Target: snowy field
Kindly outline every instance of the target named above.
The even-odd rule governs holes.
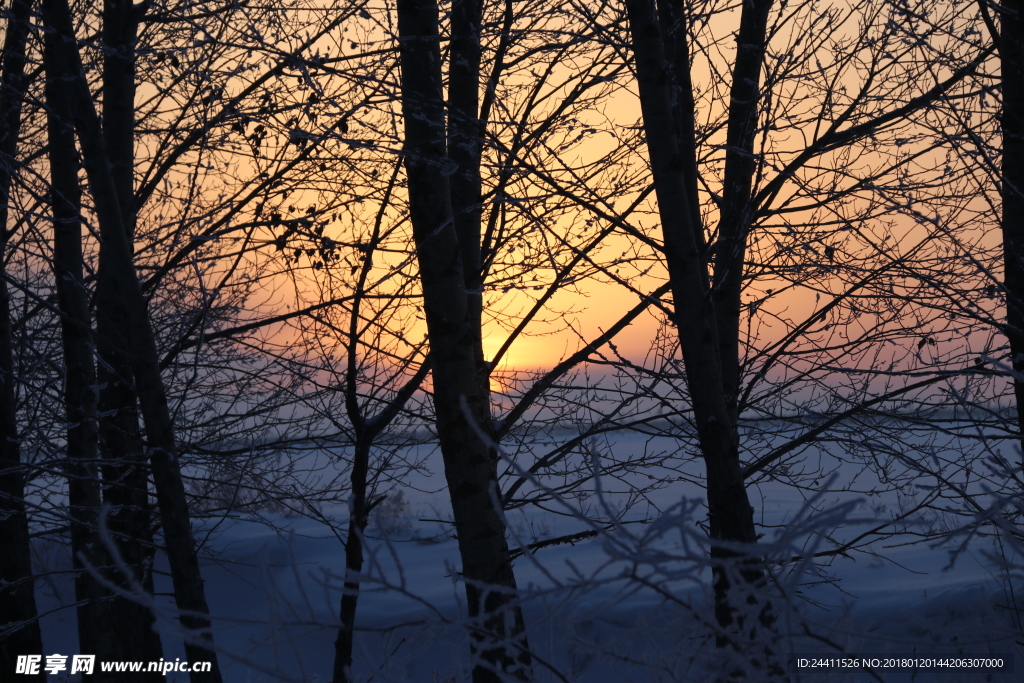
[[[862,553],[788,565],[780,580],[788,597],[777,603],[779,636],[774,649],[786,655],[880,659],[873,673],[836,667],[823,670],[790,668],[793,681],[1024,681],[1019,612],[1008,609],[1007,572],[1000,569],[992,539],[914,544],[915,523],[908,523],[903,534],[878,542],[875,556]],[[697,525],[703,518],[700,489],[680,481],[652,493],[635,516],[656,520],[650,524],[626,524],[588,540],[544,548],[515,562],[540,681],[711,681],[721,666],[707,627],[711,617],[704,537]],[[219,557],[202,566],[227,682],[330,680],[343,571],[344,500],[333,506],[321,506],[322,519],[263,510],[261,522],[244,513],[204,520],[201,534]],[[432,475],[421,469],[368,531],[368,557],[359,608],[355,673],[364,681],[464,681],[468,670],[463,588],[456,578],[458,548],[443,521],[448,505],[437,454],[428,445],[412,447],[409,458],[423,457]],[[848,539],[875,525],[896,507],[895,496],[832,495],[821,498],[825,512],[812,513],[796,490],[769,481],[756,488],[753,503],[768,531],[762,541],[774,556],[808,555],[827,546],[819,534]],[[51,573],[39,594],[47,653],[75,653],[75,610],[59,606],[72,603],[73,590],[67,574]],[[588,528],[552,504],[548,512],[530,508],[508,514],[513,547]],[[917,671],[894,665],[893,659],[958,657],[1001,657],[1007,662],[1002,672],[943,668]],[[184,656],[167,597],[159,605],[166,660]],[[67,569],[71,560],[57,543],[38,541],[37,560],[50,569]],[[615,448],[652,447],[637,437],[616,437]],[[622,497],[612,492],[590,504],[620,506]],[[1004,552],[1020,578],[1024,561],[1005,548]],[[838,581],[820,582],[822,572]],[[332,467],[326,458],[316,469]]]

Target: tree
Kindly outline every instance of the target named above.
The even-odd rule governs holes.
[[[973,460],[967,463],[968,448],[958,466],[969,470],[970,476],[950,476],[951,463],[933,462],[928,469],[943,491],[941,510],[948,523],[931,531],[931,537],[952,543],[965,535],[994,536],[1003,573],[1015,571],[1011,548],[1019,548],[1020,530],[1021,453],[1024,417],[1020,407],[1024,392],[1024,307],[1023,225],[1021,219],[1023,169],[1019,158],[1024,130],[1024,44],[1019,3],[1011,2],[974,4],[953,37],[963,51],[995,56],[975,75],[969,96],[933,107],[928,134],[946,153],[943,202],[950,217],[942,239],[960,266],[951,272],[941,269],[920,273],[951,318],[957,320],[975,340],[968,352],[980,378],[958,390],[958,406],[975,440]],[[996,225],[1002,242],[993,242]],[[937,21],[922,13],[921,21]]]
[[[101,398],[101,445],[106,455],[103,468],[104,500],[114,506],[107,523],[122,563],[112,568],[110,561],[94,553],[87,561],[124,591],[152,581],[152,541],[147,475],[155,477],[163,540],[167,544],[183,626],[194,629],[188,648],[202,647],[210,636],[180,466],[185,450],[202,449],[204,439],[216,445],[210,466],[215,473],[224,467],[223,441],[281,430],[280,442],[288,443],[285,423],[274,421],[253,430],[253,422],[262,421],[255,411],[235,420],[183,420],[175,428],[189,433],[189,441],[176,438],[169,424],[172,413],[187,413],[196,404],[196,412],[201,416],[216,390],[228,396],[225,413],[241,400],[262,400],[262,411],[283,410],[296,403],[289,392],[294,379],[286,378],[267,402],[267,388],[283,379],[273,371],[273,350],[264,357],[264,375],[245,371],[252,358],[237,353],[237,347],[221,359],[216,355],[217,339],[245,346],[247,336],[333,304],[321,302],[312,308],[266,319],[238,320],[227,322],[214,302],[227,311],[256,290],[257,266],[239,273],[240,252],[197,257],[203,246],[235,231],[247,234],[246,243],[251,245],[253,233],[282,223],[279,219],[259,220],[269,189],[278,187],[299,162],[308,162],[313,146],[295,145],[296,155],[289,154],[290,142],[304,140],[289,133],[282,155],[271,162],[282,166],[253,186],[246,177],[234,196],[215,209],[222,213],[211,226],[194,195],[184,199],[177,232],[153,228],[153,206],[160,212],[179,199],[158,192],[161,182],[165,188],[174,187],[175,164],[183,158],[203,169],[202,154],[223,152],[229,157],[239,146],[222,140],[211,151],[210,140],[228,129],[246,135],[245,124],[253,119],[239,110],[250,104],[246,98],[255,90],[262,99],[250,108],[262,116],[277,116],[292,105],[267,107],[272,92],[260,92],[259,87],[280,77],[291,62],[287,55],[236,97],[222,104],[208,94],[209,77],[190,79],[187,74],[199,74],[190,65],[174,78],[179,87],[164,93],[171,97],[180,96],[194,106],[166,112],[160,110],[160,98],[136,110],[135,95],[137,56],[152,52],[152,43],[138,44],[138,21],[145,20],[146,25],[168,25],[172,49],[181,48],[176,26],[202,35],[204,25],[184,10],[162,8],[147,18],[141,8],[112,4],[105,7],[104,118],[98,121],[89,117],[94,111],[85,76],[79,64],[74,111],[94,203],[81,212],[55,202],[58,297],[68,333],[90,327],[70,298],[76,293],[75,285],[61,278],[68,264],[60,254],[73,247],[73,235],[60,229],[80,213],[96,216],[102,232],[108,230],[100,251],[96,278],[96,344],[105,380]],[[104,602],[118,605],[118,619],[102,621],[139,639],[121,638],[112,643],[109,636],[98,650],[101,657],[118,647],[132,647],[133,657],[107,656],[113,660],[137,657],[148,651],[154,660],[159,658],[159,640],[151,627],[151,599],[138,593],[130,600]],[[97,540],[95,491],[99,480],[86,455],[77,455],[80,436],[90,438],[73,428],[68,443],[73,482],[89,489],[88,504],[71,503],[83,515],[72,525],[77,556],[86,539]],[[76,50],[58,41],[52,72],[76,74]],[[163,137],[153,146],[166,156],[135,159],[134,150],[141,129]],[[66,354],[71,376],[87,377],[89,354]],[[77,183],[74,172],[53,181],[57,198],[70,199]],[[208,77],[226,47],[215,44],[202,69]],[[254,208],[255,220],[217,233],[237,218],[243,208]],[[318,28],[322,33],[307,38],[298,52],[343,21],[345,14]],[[308,216],[287,221],[291,233],[314,222]],[[211,296],[203,281],[211,273],[222,280]],[[74,158],[66,142],[50,146],[52,153]],[[183,356],[189,358],[188,376],[180,386],[178,370]],[[64,8],[50,8],[49,21],[71,18]],[[157,60],[183,67],[176,54],[158,53]],[[226,80],[246,71],[244,63],[228,66]],[[82,142],[83,131],[97,133],[102,125],[103,145],[92,138]],[[197,381],[199,363],[210,357],[210,371]],[[258,159],[262,135],[254,132],[252,157]],[[152,274],[140,287],[130,268]],[[100,605],[83,593],[83,610],[99,609]],[[140,211],[150,222],[141,234],[135,228]],[[199,12],[197,16],[217,26],[219,14]],[[181,262],[190,270],[195,266],[195,281],[181,275]],[[165,77],[152,64],[143,72],[158,79]],[[142,460],[145,445],[156,464],[150,467]],[[75,412],[73,389],[68,387],[68,412]],[[97,630],[83,632],[82,645],[98,636]],[[118,229],[124,232],[125,252],[118,252]],[[260,492],[260,501],[280,494],[279,490]],[[140,435],[138,405],[146,430],[145,442]],[[154,254],[154,247],[170,239],[170,246]],[[308,107],[308,117],[314,121],[320,108]],[[113,162],[114,173],[106,179],[106,163]],[[235,264],[219,271],[222,258]],[[260,250],[279,240],[259,241]],[[132,293],[137,288],[150,299],[146,301]],[[260,445],[271,452],[275,442]],[[331,251],[320,245],[325,260]],[[211,334],[210,327],[228,327]],[[60,26],[66,36],[71,24]],[[244,386],[258,391],[248,396]],[[168,287],[169,294],[159,292],[160,286]],[[220,107],[210,121],[211,108]],[[291,377],[301,377],[301,366]],[[231,280],[237,274],[242,284]]]
[[[0,564],[0,578],[4,585],[0,593],[0,611],[3,629],[0,633],[0,669],[7,672],[15,671],[16,656],[42,653],[42,645],[35,604],[28,525],[24,496],[25,469],[21,461],[15,399],[15,380],[12,350],[12,324],[7,281],[5,277],[0,283],[0,423],[0,536],[7,540]],[[0,84],[0,223],[3,233],[0,243],[0,263],[5,263],[7,242],[10,236],[7,229],[13,175],[15,171],[23,101],[31,75],[25,73],[27,40],[29,29],[30,1],[17,1],[12,4],[6,27]]]
[[[96,350],[99,360],[97,377],[101,389],[97,398],[100,454],[103,460],[103,501],[110,506],[107,523],[111,536],[116,539],[119,554],[128,571],[140,581],[146,582],[152,560],[152,513],[149,497],[145,444],[140,434],[138,401],[133,388],[135,377],[130,360],[122,347],[127,323],[110,279],[100,276],[95,294]],[[136,74],[138,31],[148,9],[124,0],[108,0],[103,3],[101,44],[103,49],[102,78],[103,97],[100,120],[125,236],[129,245],[133,245],[136,233],[135,158],[136,126],[135,122]],[[151,660],[163,656],[160,639],[152,625],[153,617],[145,606],[124,601],[119,606],[119,623],[125,634],[122,648]],[[110,577],[127,589],[129,585],[122,569]],[[101,252],[100,273],[104,271]]]
[[[575,40],[552,43],[536,26],[552,19],[544,6],[523,7],[513,14],[507,5],[481,29],[480,8],[455,3],[448,28],[453,39],[448,57],[449,87],[446,158],[442,163],[458,170],[448,176],[453,198],[452,218],[458,234],[460,257],[472,265],[463,268],[476,370],[484,397],[489,396],[498,361],[544,311],[565,283],[579,279],[601,243],[601,235],[587,235],[580,249],[562,236],[551,240],[546,254],[542,240],[531,245],[530,233],[539,233],[538,224],[554,223],[572,212],[572,197],[555,203],[544,189],[536,189],[546,207],[541,219],[528,210],[517,216],[520,197],[534,190],[518,168],[520,154],[550,154],[549,140],[574,127],[574,117],[594,103],[584,95],[601,83],[602,62],[558,81],[549,66],[585,44]],[[404,188],[396,182],[398,170],[379,176],[388,189],[368,191],[369,196],[384,196],[368,235],[352,237],[362,253],[350,264],[355,281],[346,284],[340,268],[324,269],[323,278],[353,292],[348,322],[329,326],[333,331],[347,330],[345,372],[338,379],[346,388],[346,408],[354,435],[346,573],[342,612],[342,629],[336,644],[335,672],[351,663],[356,595],[366,515],[376,502],[362,493],[371,443],[359,441],[383,428],[391,407],[385,407],[372,418],[363,417],[358,398],[372,385],[367,379],[391,374],[365,365],[367,355],[378,354],[385,366],[405,356],[380,341],[387,335],[397,335],[402,326],[396,315],[388,314],[389,328],[371,334],[371,322],[384,317],[381,311],[363,314],[359,308],[377,299],[366,290],[370,272],[388,262],[388,252],[402,249],[392,236],[405,214],[386,216],[388,202]],[[524,441],[524,422],[539,425],[530,414],[540,403],[550,407],[549,395],[565,391],[557,384],[651,305],[646,300],[565,360],[516,391],[497,399],[490,409],[504,411],[488,440]],[[538,474],[550,479],[558,490],[575,490],[593,478],[593,470],[578,445],[587,438],[582,434],[573,446],[540,457],[522,442],[520,464],[511,463],[502,474],[509,483],[502,496],[505,507],[513,508],[549,499],[530,485]],[[509,332],[498,351],[484,359],[481,319],[498,318],[500,293],[519,292],[541,289],[526,315],[502,324]],[[541,63],[548,72],[529,84],[528,91],[505,74],[505,64],[523,64]],[[478,94],[482,59],[478,41],[491,38],[482,99]],[[596,164],[587,164],[585,172],[593,175],[614,167],[619,155],[613,154]],[[564,100],[551,102],[551,93],[564,88],[570,92]],[[525,259],[517,252],[529,245],[538,250]],[[481,189],[484,169],[492,170],[484,193]],[[538,272],[551,281],[526,287],[523,282],[538,282]],[[416,385],[394,388],[396,399]],[[490,420],[475,426],[485,433],[492,429]],[[405,296],[412,287],[404,285],[393,296]],[[628,469],[630,460],[624,457],[615,467]],[[555,263],[548,278],[546,258]],[[546,59],[548,49],[560,57]],[[539,543],[557,543],[560,539],[545,539]],[[548,413],[544,419],[550,424],[555,418]],[[412,269],[406,277],[419,279]],[[377,129],[386,131],[386,119]],[[427,371],[421,364],[417,376]]]
[[[121,206],[129,203],[120,201],[99,118],[96,113],[74,37],[71,12],[66,2],[58,0],[44,3],[45,26],[56,33],[54,60],[59,75],[72,81],[69,97],[77,135],[82,148],[83,164],[95,204],[103,240],[99,271],[100,286],[110,288],[118,320],[123,324],[116,334],[122,345],[120,350],[129,360],[146,429],[149,452],[177,604],[182,625],[195,633],[195,640],[186,641],[186,653],[192,661],[212,661],[214,666],[207,675],[200,674],[194,679],[221,681],[213,649],[208,608],[199,568],[177,453],[173,426],[146,304],[134,268],[127,227]]]
[[[47,72],[46,97],[49,108],[47,119],[53,222],[53,268],[61,320],[61,334],[65,376],[63,391],[67,426],[68,492],[73,562],[76,570],[75,590],[78,607],[79,647],[104,659],[120,659],[131,656],[132,650],[119,650],[118,643],[131,643],[133,636],[152,632],[146,622],[131,629],[118,629],[117,611],[137,607],[122,598],[108,594],[89,571],[111,566],[98,528],[102,507],[101,481],[97,467],[98,443],[95,389],[96,385],[88,295],[83,282],[83,259],[80,217],[82,213],[77,157],[69,104],[57,82],[53,37],[51,33],[46,39],[44,59]]]
[[[471,225],[459,237],[453,215],[451,187],[442,170],[447,154],[444,144],[446,134],[436,2],[402,0],[398,5],[406,163],[409,182],[410,212],[423,291],[423,305],[430,341],[434,403],[438,431],[459,542],[470,616],[482,620],[475,637],[481,662],[474,667],[474,682],[497,681],[504,672],[526,680],[529,662],[521,610],[509,607],[516,598],[516,586],[500,504],[495,455],[490,434],[490,411],[479,361],[479,325],[470,314],[466,288],[468,264],[463,262],[462,254],[478,250],[475,244],[465,244],[469,234],[479,234]]]
[[[695,194],[696,168],[684,173],[686,158],[695,160],[693,136],[681,140],[680,132],[693,129],[692,117],[681,102],[674,111],[669,83],[663,74],[669,63],[652,2],[627,2],[645,123],[665,242],[665,254],[673,287],[676,326],[679,332],[702,453],[707,464],[709,520],[712,540],[753,545],[756,541],[752,509],[746,493],[739,461],[736,400],[739,386],[734,364],[736,336],[720,339],[727,316],[716,311],[724,305],[729,306],[729,321],[734,311],[738,329],[740,274],[735,267],[743,262],[742,240],[728,234],[729,225],[720,228],[720,259],[734,259],[725,279],[736,295],[725,304],[722,297],[710,297],[702,226],[692,223],[697,210],[689,205]],[[729,135],[734,151],[727,158],[726,192],[734,196],[722,197],[727,210],[737,210],[747,204],[742,195],[749,195],[750,172],[732,171],[737,160],[749,166],[749,147],[753,137],[753,120],[769,3],[744,3],[734,78]],[[734,621],[733,610],[728,604],[729,580],[725,567],[715,569],[716,615],[725,628]],[[662,23],[680,45],[667,54],[688,56],[681,19],[664,9]],[[744,580],[755,585],[763,581],[760,568],[745,571]],[[736,555],[730,547],[713,545],[713,556],[723,559]],[[680,144],[689,146],[690,153],[680,152]],[[684,60],[684,74],[690,71]]]
[[[540,271],[542,267],[533,265],[533,257],[525,261],[513,252],[529,241],[523,236],[538,229],[530,226],[538,220],[528,212],[518,221],[506,213],[513,204],[505,198],[529,190],[521,187],[518,180],[522,176],[516,169],[519,154],[547,153],[548,137],[557,135],[558,126],[568,124],[570,131],[574,122],[573,115],[589,104],[582,95],[603,80],[587,79],[588,73],[574,74],[566,80],[571,86],[546,84],[551,72],[530,85],[514,128],[510,139],[511,149],[504,147],[503,142],[492,142],[492,137],[505,138],[503,126],[495,125],[493,134],[484,123],[490,112],[500,109],[502,99],[496,90],[506,84],[503,64],[520,62],[523,57],[512,57],[512,50],[520,44],[524,55],[545,65],[550,64],[538,50],[548,49],[563,56],[579,43],[574,40],[563,44],[554,43],[547,49],[529,29],[513,28],[513,19],[519,19],[529,28],[549,19],[545,10],[538,6],[535,16],[526,8],[514,14],[507,7],[491,25],[497,36],[497,44],[488,58],[488,72],[482,102],[478,100],[481,60],[479,42],[487,34],[480,26],[480,9],[455,4],[449,26],[452,37],[449,58],[449,100],[447,126],[434,127],[432,135],[444,132],[447,143],[444,157],[433,156],[432,171],[437,173],[438,163],[457,170],[448,177],[453,197],[452,219],[462,262],[471,264],[461,270],[469,300],[468,327],[476,351],[472,352],[485,406],[495,364],[565,282],[573,279],[600,243],[600,236],[587,236],[586,247],[574,252],[571,242],[560,238],[553,240],[565,254],[565,260],[552,274],[553,282],[528,288],[546,290],[531,306],[529,313],[509,326],[510,334],[498,352],[485,361],[481,340],[481,319],[484,314],[492,315],[498,304],[492,301],[486,306],[482,304],[485,292],[498,290],[523,289],[524,274]],[[556,383],[575,367],[591,356],[640,314],[650,303],[646,302],[627,313],[608,330],[590,342],[582,349],[541,376],[510,405],[502,419],[492,429],[490,418],[477,417],[470,426],[486,436],[483,446],[509,437],[531,410],[552,389],[559,390]],[[351,594],[357,587],[350,560],[343,611],[343,637],[339,637],[336,669],[350,657],[350,626],[355,599]],[[556,467],[569,463],[573,448],[548,456],[531,458],[525,465],[533,474],[544,472],[556,480],[562,472]],[[517,498],[531,478],[511,467],[503,474],[514,477],[504,497],[504,505],[522,506],[534,496],[543,501],[535,490],[529,497]],[[358,301],[362,298],[364,270],[380,245],[378,213],[371,238],[362,240],[362,267],[353,266],[353,273],[360,272],[360,283],[354,285]],[[409,156],[407,161],[413,232],[422,228],[422,218],[416,205],[427,193],[414,190],[413,167],[422,162],[419,156]],[[572,464],[572,478],[558,487],[577,488],[594,474],[587,463]],[[495,160],[487,165],[497,169],[485,194],[481,192],[482,156],[485,147]],[[551,111],[542,109],[550,97],[550,93],[567,86],[571,94]],[[367,504],[359,498],[355,472],[364,458],[358,456],[360,448],[356,446],[352,495],[357,509]],[[436,349],[431,345],[430,361],[435,378],[435,406],[443,401],[438,395]],[[414,100],[403,95],[404,117],[412,116],[411,104],[417,104],[428,95],[421,94]],[[594,173],[614,166],[616,155],[612,156],[586,173]],[[443,444],[451,436],[438,415],[438,435]],[[551,206],[552,216],[557,217],[559,211],[571,210],[572,198],[567,198],[562,206]],[[355,354],[349,350],[349,372],[345,380],[351,388],[354,376],[352,364]],[[349,343],[355,345],[359,336],[351,327]],[[350,522],[349,539],[358,519],[355,515]],[[476,676],[488,676],[486,668],[478,668]],[[490,215],[483,221],[484,207],[489,207]],[[546,257],[563,256],[552,249]],[[428,321],[431,317],[430,305],[426,304]],[[414,149],[408,137],[406,149]],[[498,603],[494,611],[499,614],[502,608]],[[456,531],[461,539],[467,536],[461,531]],[[436,89],[432,84],[428,92],[434,93]],[[475,599],[470,597],[471,612]],[[459,524],[460,513],[456,518],[456,529]],[[538,263],[545,257],[537,254]],[[432,107],[443,107],[435,101]],[[440,151],[432,149],[431,154],[436,155]],[[511,659],[505,665],[515,665]],[[394,180],[388,179],[389,189]],[[420,198],[411,199],[418,192]],[[434,137],[431,144],[438,144]]]
[[[720,183],[713,186],[702,169],[701,140],[694,128],[691,65],[704,46],[690,47],[696,15],[678,2],[627,1],[639,94],[664,243],[664,257],[674,295],[670,315],[678,334],[700,450],[706,464],[709,523],[716,566],[716,608],[719,624],[733,634],[740,602],[729,596],[732,581],[741,580],[746,601],[762,587],[765,575],[745,483],[794,447],[786,446],[741,465],[737,421],[756,392],[790,345],[811,339],[812,330],[852,297],[861,297],[877,285],[881,293],[912,252],[895,257],[879,249],[879,260],[828,304],[819,305],[820,288],[812,312],[773,348],[743,350],[743,311],[753,319],[773,294],[773,288],[745,305],[742,296],[754,278],[769,276],[775,262],[767,259],[759,221],[788,212],[813,230],[815,218],[798,214],[825,207],[848,225],[842,209],[858,205],[854,197],[860,187],[872,191],[890,174],[908,164],[911,157],[895,158],[891,166],[880,164],[859,180],[854,166],[838,166],[840,177],[831,180],[810,165],[818,158],[862,145],[890,127],[905,125],[910,115],[945,97],[976,69],[985,56],[974,59],[929,89],[901,95],[890,108],[875,109],[871,101],[892,97],[880,62],[869,62],[860,91],[849,95],[840,75],[858,50],[876,50],[896,39],[890,30],[876,37],[871,23],[882,11],[864,4],[868,17],[851,39],[836,39],[845,49],[811,116],[807,146],[785,151],[772,143],[770,131],[788,126],[800,130],[800,117],[776,105],[779,100],[793,102],[783,85],[828,36],[840,36],[845,13],[832,8],[817,12],[812,4],[775,9],[773,2],[743,2],[731,60],[728,100],[717,109],[724,138]],[[878,404],[874,398],[859,400],[793,442],[806,444],[842,422]],[[827,280],[842,281],[839,253],[856,253],[821,239],[827,264],[817,266]],[[708,214],[692,206],[700,182],[719,215],[714,230],[704,227]],[[796,259],[792,275],[781,278],[812,291],[814,265]],[[871,390],[889,400],[944,380],[941,370],[925,383],[909,382],[901,389]],[[788,232],[808,253],[822,255],[799,227]],[[809,44],[806,50],[770,49],[772,39]],[[824,367],[809,364],[784,383],[810,378]],[[796,17],[805,17],[821,31],[811,41]],[[890,318],[888,332],[909,333],[899,320],[900,313]],[[740,558],[739,573],[726,569],[726,558]],[[854,358],[857,341],[840,347]],[[861,303],[850,307],[850,312],[860,316]],[[784,188],[791,182],[797,187],[787,196]],[[756,244],[758,260],[747,256]],[[876,86],[882,97],[870,94]]]
[[[1024,164],[1021,159],[1021,152],[1024,148],[1024,26],[1021,14],[1024,6],[1013,0],[1007,0],[999,5],[999,22],[998,29],[992,20],[987,4],[978,3],[982,16],[988,20],[988,28],[997,47],[1001,67],[1000,82],[1002,97],[1001,131],[1002,135],[1000,196],[1002,204],[999,222],[1003,238],[1003,285],[1006,295],[1006,321],[1002,329],[1009,343],[1015,401],[1017,406],[1018,434],[1024,440],[1024,412],[1020,408],[1024,403],[1024,299],[1024,218],[1020,215],[1024,206]]]

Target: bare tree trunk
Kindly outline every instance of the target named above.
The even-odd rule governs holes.
[[[738,393],[740,373],[739,350],[741,296],[747,240],[753,219],[752,189],[756,166],[754,144],[760,95],[760,80],[766,46],[767,17],[774,0],[743,0],[730,95],[723,188],[712,292],[715,307],[725,395],[734,421],[738,418]]]
[[[447,174],[446,134],[437,5],[433,0],[400,0],[398,7],[405,148],[411,216],[420,274],[432,361],[433,393],[438,431],[461,556],[470,616],[477,621],[479,631],[474,633],[474,653],[478,660],[473,671],[474,682],[497,681],[510,675],[526,680],[530,664],[521,609],[514,603],[517,592],[501,511],[494,453],[484,434],[491,429],[488,400],[481,386],[472,327],[459,239],[453,218],[451,192]]]
[[[333,672],[333,683],[348,683],[352,678],[355,624],[361,580],[360,576],[364,562],[363,541],[371,506],[367,498],[371,448],[375,440],[398,415],[426,377],[430,367],[429,356],[424,361],[420,368],[396,394],[392,401],[373,417],[367,418],[359,401],[359,359],[361,310],[370,273],[373,267],[373,257],[380,240],[380,221],[378,220],[370,237],[352,304],[349,321],[345,383],[346,412],[354,432],[353,458],[350,480],[349,518],[345,549],[345,571],[344,590],[341,602],[339,635],[335,643],[335,656]],[[397,165],[388,185],[383,204],[387,205],[393,193],[400,169]]]
[[[489,396],[490,384],[482,346],[483,279],[481,245],[481,177],[480,168],[483,128],[479,116],[480,64],[481,60],[480,31],[483,4],[482,0],[453,0],[451,14],[451,36],[449,61],[448,126],[447,156],[458,168],[449,176],[454,224],[458,241],[466,291],[470,328],[473,336],[474,354],[483,393]]]
[[[119,319],[123,314],[108,280],[100,279],[97,286],[97,350],[102,361],[100,365],[100,430],[104,480],[104,502],[111,506],[108,527],[118,540],[118,548],[124,563],[143,585],[150,586],[154,551],[146,458],[139,430],[139,418],[130,359],[122,350],[126,321]],[[135,232],[134,152],[135,130],[135,51],[139,16],[145,7],[134,8],[128,0],[105,0],[103,10],[103,133],[127,242],[131,248]],[[142,654],[135,656],[155,661],[163,655],[158,632],[152,627],[153,617],[141,604],[125,603],[117,615],[120,627],[129,635],[125,645]]]
[[[1006,0],[1001,4],[999,44],[1002,73],[1003,114],[1001,119],[1003,136],[1002,171],[1002,225],[1007,317],[1005,330],[1010,346],[1013,368],[1016,374],[1013,380],[1016,400],[1019,437],[1024,446],[1024,15],[1024,2],[1020,0]]]
[[[139,15],[144,10],[133,8],[131,0],[104,0],[102,41],[103,45],[103,108],[102,115],[103,133],[110,161],[113,181],[118,193],[126,234],[135,235],[134,180],[135,100],[135,53]]]
[[[690,219],[694,234],[694,239],[703,261],[707,261],[707,248],[700,208],[698,188],[697,147],[695,117],[695,106],[690,68],[689,42],[686,9],[680,0],[667,0],[659,3],[657,7],[660,31],[663,39],[668,81],[673,104],[673,121],[682,167],[688,202],[691,214]]]
[[[723,366],[737,363],[737,358],[722,359],[715,305],[709,286],[709,275],[698,235],[702,234],[702,226],[693,224],[696,213],[690,203],[692,194],[688,187],[688,177],[696,177],[696,168],[686,172],[686,159],[676,132],[686,130],[686,123],[676,121],[670,80],[666,77],[670,69],[653,0],[627,0],[645,130],[664,238],[664,250],[673,292],[675,316],[701,449],[707,472],[707,493],[714,573],[717,618],[721,627],[733,626],[736,608],[730,599],[730,574],[725,565],[739,561],[743,580],[757,586],[764,578],[755,554],[756,535],[752,510],[744,484],[738,453],[739,441],[734,408],[735,393],[728,393]],[[752,549],[746,553],[736,546],[748,545]]]
[[[367,477],[369,462],[369,443],[362,439],[358,439],[353,452],[352,472],[350,476],[349,525],[345,546],[346,568],[340,611],[340,620],[341,624],[335,646],[335,653],[333,683],[348,683],[351,679],[351,668],[353,661],[353,648],[355,621],[360,587],[360,574],[364,563],[363,546],[363,537],[368,521],[367,494]]]
[[[77,572],[75,579],[78,608],[79,650],[109,661],[139,658],[155,661],[162,656],[159,637],[152,627],[152,618],[144,606],[112,593],[98,583],[90,572],[84,570],[83,559],[108,580],[129,587],[121,569],[114,567],[104,539],[98,534],[98,520],[102,507],[102,489],[98,466],[99,458],[97,418],[96,376],[88,295],[84,282],[84,263],[81,233],[79,167],[69,103],[56,75],[59,71],[54,62],[53,37],[46,35],[45,61],[48,77],[46,83],[51,181],[51,200],[54,222],[54,272],[61,318],[61,332],[64,361],[64,398],[67,426],[67,448],[70,508],[72,520],[72,551]],[[157,680],[159,673],[139,674],[140,680]],[[96,672],[97,680],[115,680],[115,675]],[[125,545],[115,530],[108,525],[122,551]],[[156,648],[146,647],[149,642],[156,642]]]
[[[102,243],[98,278],[111,288],[126,328],[120,338],[128,345],[124,350],[130,361],[147,436],[147,442],[175,595],[182,625],[194,634],[184,645],[189,661],[212,661],[212,672],[205,674],[191,674],[191,681],[220,682],[221,677],[213,644],[209,613],[189,518],[189,513],[178,461],[172,421],[160,372],[154,336],[137,276],[99,119],[95,109],[75,43],[70,10],[65,0],[44,0],[44,15],[47,27],[56,33],[57,58],[66,77],[84,164],[99,221]]]
[[[21,459],[16,414],[15,372],[13,363],[11,311],[6,279],[0,277],[0,540],[0,663],[4,677],[13,675],[18,655],[42,655],[42,645],[35,602],[27,517],[24,501],[25,472]],[[0,76],[0,232],[0,270],[4,267],[9,236],[7,226],[11,184],[21,125],[21,114],[27,83],[25,72],[25,47],[29,28],[30,0],[13,0],[8,18],[3,49],[3,72]],[[45,681],[43,673],[25,680]]]
[[[47,35],[44,56],[47,74],[45,91],[47,106],[48,145],[51,179],[50,196],[53,219],[53,267],[57,292],[64,363],[64,392],[69,510],[71,519],[71,543],[75,575],[75,593],[78,604],[79,651],[94,654],[105,660],[121,659],[112,643],[109,603],[100,601],[107,593],[85,567],[85,561],[99,572],[106,569],[108,561],[96,532],[96,524],[102,505],[97,456],[95,377],[91,344],[91,321],[83,278],[83,256],[81,240],[81,193],[78,178],[78,165],[73,128],[68,117],[69,106],[58,78],[54,63],[52,35]]]

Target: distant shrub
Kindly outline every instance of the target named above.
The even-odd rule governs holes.
[[[387,538],[408,535],[413,531],[412,511],[402,489],[397,489],[387,494],[384,500],[374,507],[371,512],[370,521],[371,533]]]

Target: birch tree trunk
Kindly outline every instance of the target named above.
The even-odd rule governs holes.
[[[14,675],[18,655],[42,655],[42,645],[35,602],[27,517],[24,500],[24,469],[21,459],[16,413],[15,375],[13,361],[10,301],[5,277],[0,277],[0,540],[0,664],[0,671],[5,677]],[[27,85],[25,49],[29,27],[30,0],[13,0],[5,29],[3,61],[0,77],[0,232],[0,269],[4,268],[9,235],[7,226],[11,184],[21,126],[21,112]],[[45,682],[45,673],[24,679]]]
[[[398,4],[403,118],[405,126],[405,148],[411,218],[416,247],[432,361],[433,394],[437,426],[461,556],[470,617],[476,620],[478,630],[474,634],[474,682],[498,681],[511,676],[525,680],[529,675],[529,658],[521,609],[515,603],[517,590],[501,512],[494,451],[484,435],[490,430],[489,400],[482,387],[476,351],[478,331],[473,329],[460,244],[453,214],[448,172],[453,163],[446,153],[446,133],[437,4],[431,0],[400,0]]]

